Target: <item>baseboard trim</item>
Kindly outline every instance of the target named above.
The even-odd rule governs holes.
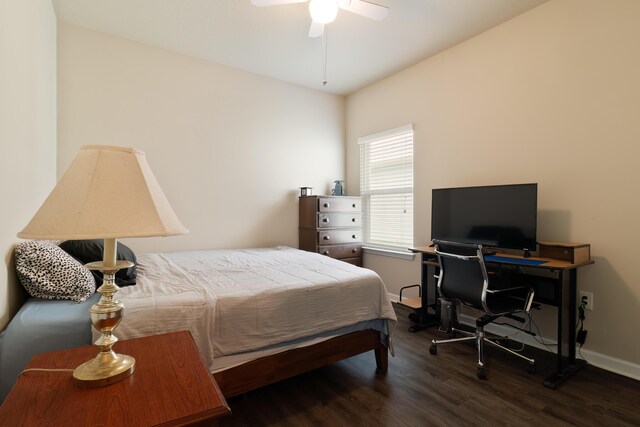
[[[589,364],[605,370],[637,380],[640,380],[640,365],[621,359],[582,348],[580,352],[582,356]],[[527,345],[547,351],[551,351],[544,345],[537,340],[544,341],[550,348],[556,345],[557,341],[545,337],[539,336],[538,340],[530,335],[502,325],[490,324],[484,329],[488,332],[500,336],[509,336],[522,342]],[[475,327],[475,317],[463,314],[459,314],[459,321],[467,326]],[[397,303],[400,295],[388,293],[390,300]]]
[[[583,348],[580,352],[583,358],[590,364],[599,368],[634,379],[640,380],[640,365]],[[525,333],[518,332],[517,330],[501,325],[489,324],[485,329],[486,331],[496,335],[505,336],[512,336],[517,335],[516,339],[528,345],[547,351],[550,350],[533,337]],[[475,318],[464,314],[459,316],[459,320],[464,324],[475,328]],[[539,335],[538,339],[543,341],[550,347],[556,346],[557,341]],[[580,353],[576,356],[580,357]]]

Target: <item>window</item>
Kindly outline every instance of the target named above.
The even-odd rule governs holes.
[[[402,127],[359,138],[360,150],[360,191],[364,213],[364,245],[369,248],[400,250],[404,251],[413,245],[413,128],[411,124]]]

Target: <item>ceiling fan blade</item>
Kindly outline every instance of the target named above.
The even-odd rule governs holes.
[[[362,0],[350,0],[344,1],[339,1],[340,8],[377,21],[381,21],[387,17],[389,11],[388,7]]]
[[[308,0],[251,0],[251,3],[255,6],[261,7],[264,6],[269,6],[285,4],[302,3],[306,2]]]
[[[324,24],[316,22],[317,21],[312,21],[309,31],[309,37],[314,38],[322,36],[324,32]]]

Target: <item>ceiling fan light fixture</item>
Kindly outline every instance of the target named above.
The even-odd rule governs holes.
[[[309,11],[311,16],[314,21],[323,24],[327,24],[333,22],[336,18],[339,9],[338,4],[336,0],[311,0],[309,4]]]

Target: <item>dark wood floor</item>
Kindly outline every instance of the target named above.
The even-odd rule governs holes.
[[[553,368],[553,360],[548,353],[534,349],[527,349],[537,360],[538,369],[536,375],[526,374],[524,361],[490,348],[486,349],[488,380],[482,381],[476,378],[476,355],[474,345],[457,343],[439,347],[438,356],[428,354],[430,339],[444,337],[434,328],[413,334],[406,331],[410,324],[407,318],[409,311],[396,306],[399,321],[394,336],[396,356],[389,359],[389,373],[384,377],[376,377],[374,354],[370,352],[228,400],[233,413],[222,421],[222,426],[433,426],[492,425],[519,426],[523,425],[548,426],[578,425],[583,426],[640,426],[640,382],[588,366],[555,391],[543,387],[542,381]]]

